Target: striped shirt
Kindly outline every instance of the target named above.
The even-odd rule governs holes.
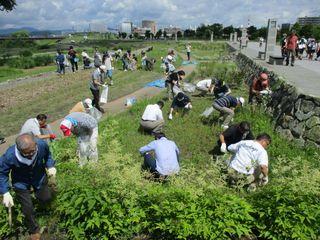
[[[238,103],[238,101],[235,97],[231,96],[226,96],[219,99],[216,99],[214,102],[214,104],[216,104],[221,107],[225,107],[229,108],[232,107],[236,107]]]

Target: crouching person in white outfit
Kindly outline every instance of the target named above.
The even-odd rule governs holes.
[[[98,160],[98,151],[97,147],[98,135],[98,125],[97,120],[88,114],[86,113],[77,112],[67,115],[60,125],[60,128],[65,136],[69,136],[73,133],[78,138],[79,161],[80,167],[86,164],[88,159],[95,162]]]
[[[255,190],[257,186],[266,185],[268,182],[268,155],[266,149],[269,144],[271,144],[271,137],[267,134],[264,133],[257,136],[256,140],[244,140],[234,144],[228,145],[228,150],[233,153],[233,155],[228,166],[228,172],[229,184],[232,186],[244,187],[248,187],[248,190],[251,191]]]

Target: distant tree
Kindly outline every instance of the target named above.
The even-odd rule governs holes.
[[[157,39],[159,39],[162,35],[162,31],[163,30],[159,29],[156,34],[155,37]]]
[[[249,26],[247,29],[247,32],[251,39],[255,39],[258,37],[256,36],[257,28],[256,27],[252,25],[253,26]]]
[[[146,30],[145,35],[146,39],[150,39],[151,35],[151,31],[150,30]]]
[[[184,32],[184,37],[189,38],[195,37],[196,35],[196,31],[191,29],[186,29]]]
[[[300,33],[302,26],[297,22],[292,26],[291,30],[295,30],[296,32],[296,33],[300,34]]]
[[[316,26],[314,26],[313,29],[313,35],[315,39],[319,41],[320,39],[320,26],[318,25]]]
[[[139,38],[139,35],[136,31],[133,35],[134,38],[137,39]]]
[[[309,24],[302,26],[299,32],[296,33],[300,36],[304,36],[308,38],[314,35],[313,26],[314,25]]]
[[[167,36],[167,32],[165,30],[163,33],[163,37],[166,38]]]
[[[234,28],[231,24],[230,26],[228,26],[224,28],[223,29],[223,33],[225,36],[229,36],[230,34],[234,32]]]
[[[125,39],[127,37],[127,33],[125,32],[123,32],[120,34],[121,38]]]
[[[0,10],[3,11],[12,11],[15,7],[17,4],[16,5],[16,0],[0,0]]]
[[[22,30],[21,31],[17,31],[11,34],[11,37],[16,38],[28,38],[30,35],[28,31]]]
[[[177,37],[180,38],[182,37],[182,32],[180,31],[177,32]]]
[[[208,29],[212,31],[214,36],[214,38],[220,38],[222,37],[223,29],[223,25],[219,23],[214,23],[214,24],[208,27]],[[209,37],[211,34],[210,32]]]

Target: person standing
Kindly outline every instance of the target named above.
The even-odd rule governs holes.
[[[98,151],[97,147],[98,135],[98,123],[96,119],[86,113],[78,112],[74,112],[66,116],[60,125],[60,130],[63,132],[64,136],[69,137],[72,133],[76,136],[78,141],[79,159],[79,165],[81,166],[85,165],[88,160],[96,162],[98,159]]]
[[[285,58],[286,56],[286,47],[287,35],[288,34],[284,33],[280,41],[281,49],[281,56]]]
[[[65,63],[65,58],[61,51],[59,49],[57,52],[56,62],[58,66],[58,73],[63,74],[65,74],[65,68],[64,61]]]
[[[228,166],[228,172],[229,182],[230,186],[241,185],[244,187],[248,187],[248,191],[255,190],[257,186],[266,185],[268,182],[268,155],[266,149],[271,143],[271,138],[267,133],[263,133],[257,136],[256,140],[244,140],[232,145],[228,146],[227,150],[233,153]]]
[[[139,149],[140,154],[144,156],[144,168],[147,169],[157,177],[162,176],[167,176],[175,174],[180,171],[179,160],[179,156],[180,152],[175,142],[167,139],[164,133],[155,133],[155,140],[144,146]],[[154,158],[151,153],[154,152]]]
[[[68,54],[72,68],[72,71],[75,72],[75,70],[78,71],[78,59],[76,55],[77,54],[72,45],[71,47],[70,45],[69,49]]]
[[[94,57],[94,66],[97,68],[101,66],[102,64],[102,58],[100,53],[97,46],[96,48],[95,46]]]
[[[93,95],[92,105],[96,108],[101,112],[104,113],[104,109],[100,107],[100,103],[99,105],[100,99],[100,91],[99,87],[104,86],[104,77],[106,70],[107,69],[105,65],[101,65],[95,69],[92,74],[92,78],[89,83],[90,89]]]
[[[39,224],[36,222],[31,189],[32,189],[37,200],[39,200],[41,205],[43,205],[51,200],[54,192],[48,185],[48,180],[55,179],[56,172],[55,163],[51,155],[49,147],[45,141],[35,138],[30,132],[17,136],[15,145],[11,146],[0,158],[0,193],[3,197],[3,203],[8,209],[14,206],[13,198],[10,193],[9,178],[11,178],[12,186],[17,200],[21,205],[22,212],[24,216],[24,221],[30,235],[30,240],[40,240],[41,237]]]
[[[143,114],[140,122],[140,126],[145,130],[147,131],[151,131],[153,133],[157,133],[162,132],[162,129],[164,125],[164,121],[162,111],[163,105],[164,107],[164,103],[163,101],[159,101],[155,104],[148,104]]]
[[[56,136],[53,132],[49,124],[47,124],[47,116],[44,114],[40,114],[35,117],[37,118],[31,118],[27,120],[24,124],[21,129],[20,134],[30,133],[30,132],[36,137],[40,139],[49,140],[53,140],[57,137]]]
[[[113,85],[113,80],[112,78],[113,72],[112,68],[113,70],[112,63],[113,59],[109,53],[107,51],[103,57],[103,61],[102,61],[106,67],[106,75],[105,73],[106,77],[110,80],[110,85]]]
[[[290,35],[286,40],[286,46],[285,44],[286,54],[286,67],[287,65],[288,67],[290,58],[291,58],[291,66],[294,66],[295,58],[295,52],[297,47],[298,37],[296,35],[295,29],[294,31],[293,29]]]
[[[187,61],[190,61],[191,55],[191,44],[189,43],[188,42],[186,46],[187,56]]]

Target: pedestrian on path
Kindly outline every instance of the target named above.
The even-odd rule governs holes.
[[[12,185],[17,201],[20,203],[22,212],[24,216],[24,221],[30,235],[30,239],[35,240],[40,240],[41,237],[39,225],[36,220],[33,203],[32,193],[34,193],[35,198],[43,205],[47,203],[52,199],[54,191],[48,185],[49,181],[55,182],[55,177],[56,173],[55,162],[52,157],[49,147],[45,141],[36,138],[30,133],[26,133],[16,137],[16,144],[8,148],[4,155],[0,156],[0,192],[3,196],[3,203],[8,209],[14,206],[13,198],[10,193],[9,178],[11,178]]]
[[[50,140],[48,141],[55,140],[56,136],[53,132],[49,124],[47,124],[47,116],[44,114],[40,114],[35,117],[37,118],[31,118],[27,120],[24,124],[21,129],[20,134],[31,133],[36,137],[40,139],[46,140]]]
[[[288,66],[291,58],[291,66],[294,66],[295,58],[295,52],[297,47],[298,37],[296,35],[295,29],[294,31],[293,29],[289,37],[287,37],[285,46],[286,52],[286,66]]]
[[[75,70],[78,71],[78,63],[79,59],[78,59],[76,54],[78,53],[74,50],[73,46],[70,46],[69,49],[68,54],[70,62],[72,67],[72,71],[75,72]]]
[[[187,61],[190,61],[191,57],[191,48],[192,48],[190,43],[187,43],[186,47],[187,55]]]
[[[228,146],[228,151],[232,152],[233,154],[228,165],[228,178],[230,186],[247,187],[247,191],[254,191],[257,186],[265,186],[268,182],[268,155],[266,149],[271,143],[271,138],[267,133],[263,133],[257,136],[256,140],[244,140],[232,145]]]
[[[100,91],[99,87],[101,87],[105,86],[104,79],[105,74],[107,67],[104,65],[100,65],[99,67],[94,70],[92,74],[92,78],[89,82],[90,91],[92,92],[93,96],[92,105],[96,108],[101,112],[104,113],[104,109],[100,107],[100,103],[99,105],[100,99]]]
[[[60,128],[64,135],[64,136],[68,137],[74,134],[77,138],[78,143],[79,165],[82,166],[86,164],[88,160],[95,162],[97,162],[98,158],[98,151],[97,147],[98,135],[98,124],[97,120],[88,114],[79,112],[74,112],[67,115],[61,123]]]
[[[65,64],[64,66],[65,58],[63,53],[62,55],[62,53],[59,49],[57,52],[56,62],[58,66],[58,73],[63,74],[65,74]]]
[[[162,109],[164,105],[164,101],[159,101],[155,104],[148,104],[142,116],[140,123],[141,128],[145,130],[146,131],[151,131],[151,133],[157,133],[162,132],[164,124]]]
[[[187,111],[192,109],[192,106],[190,98],[185,94],[183,92],[179,92],[174,98],[171,105],[169,116],[168,115],[169,120],[172,120],[173,118],[173,112],[174,110],[183,109],[184,113]]]
[[[144,162],[143,167],[148,170],[152,173],[157,177],[163,176],[164,177],[178,173],[180,169],[179,164],[179,156],[180,152],[175,142],[167,139],[164,133],[155,133],[155,140],[144,146],[139,149],[140,154],[144,156]]]
[[[314,38],[309,38],[307,44],[307,48],[308,60],[313,60],[313,56],[316,51],[316,42]]]

